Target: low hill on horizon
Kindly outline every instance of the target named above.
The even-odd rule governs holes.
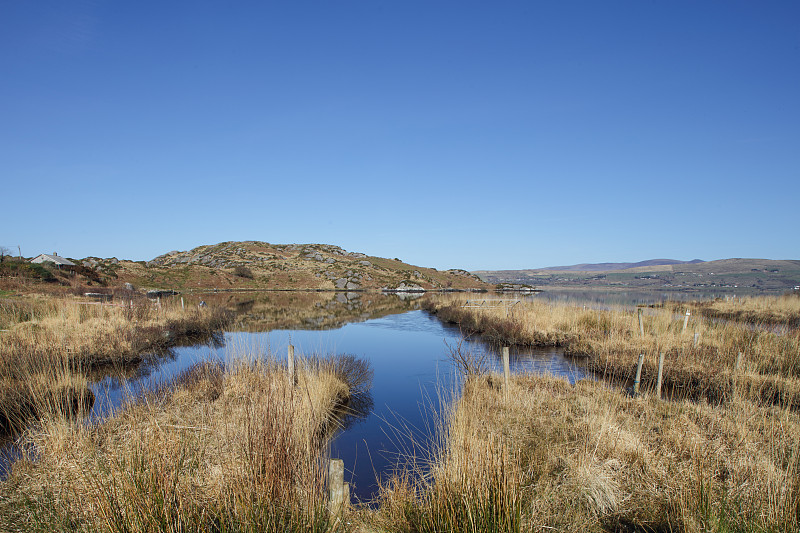
[[[258,241],[230,241],[211,245],[203,245],[187,251],[171,251],[146,262],[88,257],[77,261],[79,265],[102,275],[105,281],[112,284],[131,283],[136,287],[180,290],[225,290],[229,289],[316,290],[487,290],[493,287],[466,270],[452,269],[445,271],[407,264],[398,259],[382,258],[345,250],[338,246],[325,244],[274,244]]]
[[[615,263],[574,265],[569,267],[552,267],[536,269],[481,271],[473,271],[482,279],[490,283],[510,283],[525,284],[540,288],[545,287],[571,288],[576,287],[617,288],[642,288],[666,290],[692,290],[745,289],[757,292],[765,291],[774,292],[789,290],[800,284],[800,260],[778,260],[743,258],[733,258],[713,261],[699,261],[653,260],[636,263]],[[634,265],[624,268],[620,265]]]

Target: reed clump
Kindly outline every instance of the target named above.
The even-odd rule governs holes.
[[[589,532],[612,531],[797,531],[800,526],[800,416],[787,409],[760,406],[739,398],[722,406],[686,401],[661,402],[650,396],[630,397],[599,382],[581,381],[574,386],[555,378],[529,375],[513,378],[508,392],[497,386],[500,377],[469,378],[460,397],[444,415],[440,443],[435,449],[427,478],[398,475],[383,488],[382,508],[373,519],[375,527],[393,531],[576,531]]]
[[[39,295],[27,298],[0,300],[0,346],[0,356],[3,362],[13,361],[13,366],[24,368],[28,362],[50,354],[59,354],[60,358],[86,366],[137,361],[143,352],[166,348],[183,338],[203,335],[222,328],[230,319],[230,314],[217,308],[202,307],[184,308],[179,300],[167,300],[153,302],[144,298],[113,304],[87,301],[79,298],[63,297],[47,297]]]
[[[562,345],[567,354],[580,358],[585,366],[607,378],[623,381],[632,380],[640,354],[644,354],[642,385],[655,385],[659,355],[664,353],[664,382],[666,392],[718,402],[728,401],[737,393],[762,403],[787,406],[800,410],[800,334],[796,331],[783,334],[741,323],[715,321],[692,315],[684,329],[685,315],[677,315],[668,309],[648,309],[643,315],[642,336],[636,310],[598,310],[539,301],[521,302],[510,311],[503,308],[465,308],[463,296],[447,296],[428,299],[425,305],[442,319],[460,325],[466,334],[481,334],[496,342],[535,346]]]
[[[294,384],[284,367],[272,361],[240,359],[225,365],[206,363],[196,366],[171,385],[145,395],[118,410],[101,423],[90,425],[59,416],[47,417],[23,436],[24,457],[15,464],[10,478],[0,486],[0,523],[9,524],[8,531],[102,531],[106,532],[195,531],[332,531],[342,527],[325,509],[325,447],[336,408],[352,392],[333,364],[299,361]]]
[[[113,365],[121,367],[140,362],[147,353],[157,353],[178,343],[205,338],[224,326],[231,319],[228,313],[218,309],[200,308],[184,309],[179,301],[152,302],[141,297],[118,304],[102,304],[77,298],[36,295],[29,297],[0,300],[0,363],[0,431],[7,433],[21,429],[27,421],[48,410],[50,405],[70,404],[78,411],[93,400],[87,386],[86,373],[100,366]]]
[[[760,325],[782,325],[791,328],[800,328],[800,293],[794,292],[779,296],[769,296],[721,298],[710,301],[691,302],[692,312],[710,318],[743,322]],[[686,308],[686,304],[678,302],[664,302],[663,307],[674,310],[681,310]]]

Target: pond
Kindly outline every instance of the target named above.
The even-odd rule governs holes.
[[[266,331],[229,331],[208,345],[176,348],[169,358],[142,369],[136,377],[126,380],[107,376],[92,386],[97,399],[93,415],[100,418],[112,406],[120,405],[125,395],[166,382],[194,364],[206,360],[225,360],[237,354],[262,354],[285,359],[289,344],[295,346],[296,353],[308,356],[324,356],[334,354],[350,354],[368,361],[375,372],[369,396],[361,399],[354,415],[345,420],[345,428],[333,439],[330,456],[343,459],[352,495],[363,501],[373,499],[378,489],[378,481],[390,474],[400,455],[412,451],[425,454],[441,399],[451,397],[457,385],[455,368],[449,354],[455,349],[468,350],[485,357],[494,368],[502,371],[499,349],[475,339],[463,340],[459,329],[443,324],[433,316],[404,301],[395,313],[367,319],[358,303],[347,300],[336,304],[355,308],[350,320],[362,320],[341,325],[335,321],[326,329],[295,328]],[[511,349],[510,355],[511,371],[547,372],[573,381],[584,376],[559,349]],[[399,301],[396,296],[384,296],[395,304]],[[320,321],[303,319],[303,324],[316,324]]]

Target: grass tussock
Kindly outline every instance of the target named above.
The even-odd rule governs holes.
[[[429,476],[418,482],[400,474],[384,487],[382,507],[372,519],[374,528],[390,531],[426,532],[443,531],[597,531],[757,531],[790,532],[800,528],[800,416],[786,409],[759,406],[739,399],[722,406],[691,402],[663,402],[644,397],[631,398],[598,382],[582,381],[573,386],[554,378],[534,376],[515,377],[508,392],[495,385],[500,378],[468,378],[461,397],[445,415]]]
[[[425,306],[443,320],[459,324],[467,334],[480,334],[498,343],[538,346],[562,345],[568,354],[582,358],[588,368],[607,378],[625,381],[633,379],[639,354],[645,354],[641,386],[653,388],[656,382],[659,354],[664,353],[664,386],[669,394],[718,402],[728,401],[738,394],[767,405],[778,405],[800,410],[800,334],[796,331],[783,334],[745,324],[710,320],[692,315],[685,330],[683,317],[667,309],[649,310],[643,315],[644,336],[640,331],[637,312],[625,310],[597,310],[536,301],[518,303],[510,313],[503,309],[461,307],[465,299],[459,296],[429,298]]]
[[[146,352],[157,352],[179,343],[208,337],[212,332],[222,328],[229,319],[228,313],[216,309],[202,308],[183,309],[179,300],[155,302],[140,298],[113,305],[96,303],[69,297],[35,297],[0,300],[0,363],[0,431],[7,432],[21,429],[29,420],[54,409],[72,406],[76,412],[93,402],[88,390],[86,375],[91,369],[105,365],[124,366],[141,361]]]
[[[0,523],[9,524],[8,531],[331,531],[342,527],[325,509],[325,445],[336,407],[352,393],[347,379],[364,375],[363,368],[351,361],[340,364],[316,360],[300,363],[293,386],[284,367],[272,362],[235,362],[226,366],[206,364],[195,367],[170,386],[148,394],[119,410],[101,424],[89,425],[54,416],[44,419],[38,427],[30,429],[24,438],[25,457],[14,465],[12,476],[0,487]]]
[[[709,318],[744,322],[755,324],[783,325],[792,328],[800,328],[800,293],[794,292],[780,296],[738,297],[740,298],[718,299],[711,301],[694,302],[691,306],[693,312]],[[675,310],[685,310],[685,305],[677,302],[667,302],[664,307]]]
[[[14,366],[24,365],[29,360],[57,354],[59,358],[87,366],[112,363],[122,363],[139,358],[143,351],[163,349],[187,337],[200,336],[219,329],[230,319],[229,314],[214,308],[205,307],[183,308],[179,300],[166,299],[156,302],[141,298],[113,304],[103,304],[70,297],[59,298],[38,296],[28,298],[0,300],[0,346],[0,356],[4,362],[13,362]]]

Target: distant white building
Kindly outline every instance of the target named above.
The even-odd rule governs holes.
[[[64,258],[59,256],[55,252],[51,255],[47,254],[41,254],[30,261],[32,263],[40,263],[51,262],[59,266],[75,266],[75,264],[68,260]]]

